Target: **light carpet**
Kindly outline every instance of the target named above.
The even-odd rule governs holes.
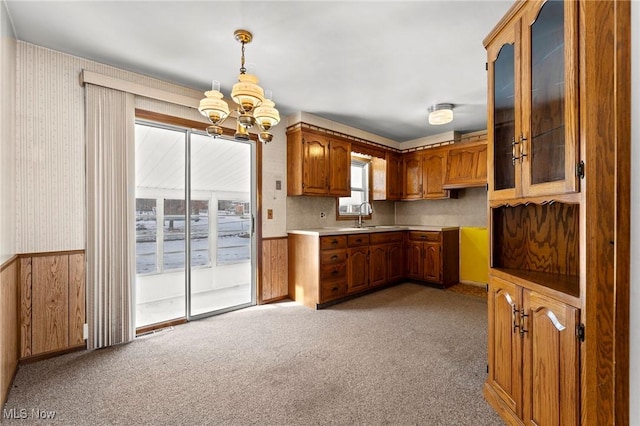
[[[311,310],[291,301],[249,308],[178,326],[170,330],[139,338],[132,343],[105,349],[70,354],[20,367],[4,410],[24,410],[29,416],[19,424],[32,423],[78,425],[206,425],[307,425],[322,424],[345,425],[498,425],[503,423],[482,397],[482,387],[486,374],[486,299],[408,283],[389,288],[318,311]],[[54,420],[38,420],[33,409],[56,412]]]

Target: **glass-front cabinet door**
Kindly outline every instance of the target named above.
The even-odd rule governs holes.
[[[518,65],[517,60],[519,56],[519,25],[515,25],[507,29],[487,47],[489,76],[488,83],[489,112],[488,117],[488,169],[489,199],[494,200],[512,199],[519,195],[520,181],[520,163],[517,158],[516,133],[520,126]]]
[[[537,2],[536,7],[531,7],[523,17],[522,30],[522,82],[523,86],[522,133],[516,136],[522,168],[522,196],[554,195],[579,191],[576,169],[578,155],[577,112],[577,2],[569,1],[548,0]]]

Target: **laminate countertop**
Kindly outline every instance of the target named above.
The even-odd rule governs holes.
[[[356,227],[333,227],[317,228],[303,229],[287,230],[289,234],[309,235],[318,236],[326,236],[352,234],[386,232],[409,231],[426,231],[439,232],[460,229],[456,226],[426,226],[422,225],[418,226],[408,225],[409,226],[383,225],[371,225],[360,228]]]

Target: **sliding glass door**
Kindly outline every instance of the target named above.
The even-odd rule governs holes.
[[[211,138],[191,131],[148,123],[138,122],[136,129],[136,326],[141,327],[182,318],[191,319],[255,304],[255,246],[253,231],[255,188],[255,146],[251,143]]]
[[[253,186],[252,144],[232,140],[212,139],[207,135],[191,134],[190,159],[191,178],[190,182],[191,210],[190,250],[191,254],[189,314],[193,317],[212,312],[218,312],[237,306],[249,305],[255,302],[252,289],[253,275],[252,259],[254,250],[253,225],[254,191]]]

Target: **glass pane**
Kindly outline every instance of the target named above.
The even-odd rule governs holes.
[[[531,180],[532,184],[564,180],[565,162],[565,140],[564,117],[565,113],[564,56],[564,5],[562,1],[552,1],[545,3],[531,29],[531,92],[531,141],[530,146]]]
[[[218,238],[217,245],[218,249],[217,264],[222,265],[242,262],[246,262],[250,260],[251,228],[251,218],[250,211],[245,210],[250,206],[247,201],[225,200],[219,200],[218,205],[217,225],[218,231]]]
[[[209,243],[210,241],[209,237],[210,233],[209,224],[209,202],[206,200],[191,200],[191,267],[206,266],[210,265]]]
[[[515,188],[515,170],[512,160],[512,142],[515,136],[515,77],[514,68],[515,64],[514,45],[506,44],[501,49],[494,64],[494,190]]]
[[[190,275],[191,279],[191,315],[198,315],[251,303],[252,299],[252,250],[253,244],[251,232],[252,219],[252,173],[251,164],[252,148],[250,144],[218,138],[214,139],[207,136],[192,134],[191,139],[191,271]]]
[[[351,214],[357,216],[360,212],[360,207],[366,200],[366,191],[361,191],[351,190],[351,197],[339,197],[339,211],[341,215],[347,215]]]
[[[156,209],[156,199],[150,199],[136,198],[136,273],[140,274],[156,272],[157,267],[156,263],[157,253],[157,232]]]
[[[137,240],[136,313],[136,327],[148,325],[184,317],[186,304],[185,291],[184,211],[185,179],[185,153],[186,133],[147,125],[135,124],[136,219]]]
[[[362,189],[363,187],[363,167],[360,165],[353,165],[352,163],[351,170],[351,187],[354,188],[358,188]]]
[[[164,199],[164,245],[163,270],[180,269],[185,267],[185,200]]]

